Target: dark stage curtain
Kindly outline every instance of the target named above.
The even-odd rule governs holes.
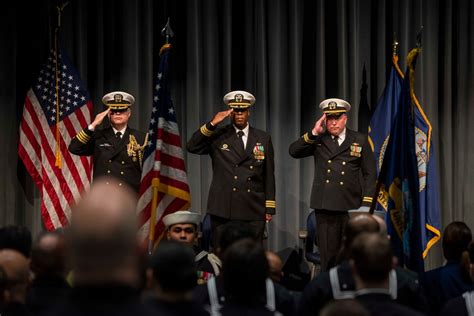
[[[342,97],[352,104],[348,127],[366,132],[370,114],[385,85],[390,65],[392,39],[394,31],[400,43],[400,64],[403,70],[407,52],[415,45],[416,35],[423,24],[423,49],[417,64],[415,85],[417,94],[433,127],[434,143],[439,163],[443,227],[453,220],[463,220],[472,228],[474,223],[474,147],[469,140],[469,122],[474,122],[474,89],[471,81],[474,77],[474,2],[467,0],[253,0],[107,0],[71,0],[65,10],[61,35],[63,44],[90,90],[97,113],[104,109],[100,101],[103,94],[115,90],[126,90],[137,98],[130,125],[141,130],[147,130],[151,107],[153,67],[158,62],[158,51],[163,42],[160,32],[169,16],[174,31],[172,59],[172,92],[184,144],[196,129],[224,107],[221,96],[233,89],[248,90],[255,94],[257,102],[251,111],[251,125],[270,132],[275,146],[277,189],[277,214],[269,226],[268,248],[277,250],[299,244],[297,230],[304,226],[309,209],[309,197],[313,175],[313,159],[295,160],[288,155],[288,145],[311,127],[320,115],[316,105],[327,97]],[[39,206],[39,194],[17,157],[18,132],[25,94],[46,58],[52,39],[50,34],[55,17],[54,1],[18,1],[13,4],[3,4],[0,22],[0,67],[1,71],[0,98],[2,113],[0,117],[1,174],[0,181],[0,224],[27,224],[35,234],[42,229]],[[210,157],[187,154],[186,161],[192,196],[192,209],[204,213],[212,175]],[[442,257],[438,245],[429,262],[430,267],[441,264]],[[364,65],[367,72],[367,95],[360,94]],[[361,98],[367,98],[368,105],[359,106]]]

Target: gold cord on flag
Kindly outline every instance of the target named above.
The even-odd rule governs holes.
[[[55,64],[55,79],[56,101],[55,99],[56,105],[56,139],[55,162],[55,166],[61,169],[62,167],[61,153],[60,142],[60,115],[59,92],[59,87],[60,81],[59,77],[60,73],[60,67],[58,59],[59,52],[58,47],[58,34],[61,24],[61,14],[65,7],[68,3],[67,2],[57,7],[58,13],[58,25],[55,31],[54,42]]]

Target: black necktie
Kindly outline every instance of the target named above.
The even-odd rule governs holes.
[[[241,145],[241,150],[244,151],[245,151],[245,147],[243,139],[244,132],[241,130],[240,129],[237,133],[238,138],[239,137]]]
[[[121,141],[121,137],[122,133],[119,131],[115,133],[115,146],[118,146]]]
[[[338,136],[333,136],[332,141],[332,149],[333,151],[337,151],[339,147]]]

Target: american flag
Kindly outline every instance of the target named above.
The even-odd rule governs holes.
[[[153,106],[148,133],[148,145],[145,151],[137,211],[139,222],[139,237],[144,241],[148,239],[151,225],[154,225],[153,244],[160,239],[164,231],[164,225],[161,219],[166,215],[181,210],[189,208],[190,204],[190,196],[178,125],[174,108],[172,103],[168,77],[169,73],[168,62],[171,45],[166,43],[161,49],[161,57],[158,72],[154,82]],[[155,221],[151,223],[153,191],[152,184],[154,180],[158,195]]]
[[[68,144],[75,135],[92,121],[92,104],[89,94],[78,73],[71,63],[68,57],[60,50],[58,54],[53,50],[50,54],[46,63],[42,66],[39,76],[27,93],[25,100],[22,120],[20,127],[19,156],[40,191],[41,197],[41,212],[45,226],[49,231],[67,225],[71,214],[71,207],[80,197],[82,192],[90,186],[92,162],[90,158],[71,155],[68,150]]]

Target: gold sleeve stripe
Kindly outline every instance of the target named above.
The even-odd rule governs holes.
[[[303,136],[304,139],[306,143],[312,144],[315,143],[315,140],[311,140],[308,135],[308,133],[305,133]]]
[[[265,202],[265,206],[268,208],[276,208],[276,202],[271,200],[268,200]]]
[[[372,202],[373,200],[373,198],[371,197],[364,197],[363,200],[365,202]]]
[[[211,131],[208,129],[207,128],[205,123],[200,129],[201,133],[204,135],[209,137],[210,136],[213,134],[213,131]]]
[[[83,131],[79,132],[76,136],[77,138],[80,142],[85,144],[89,141],[91,137],[88,135]]]

